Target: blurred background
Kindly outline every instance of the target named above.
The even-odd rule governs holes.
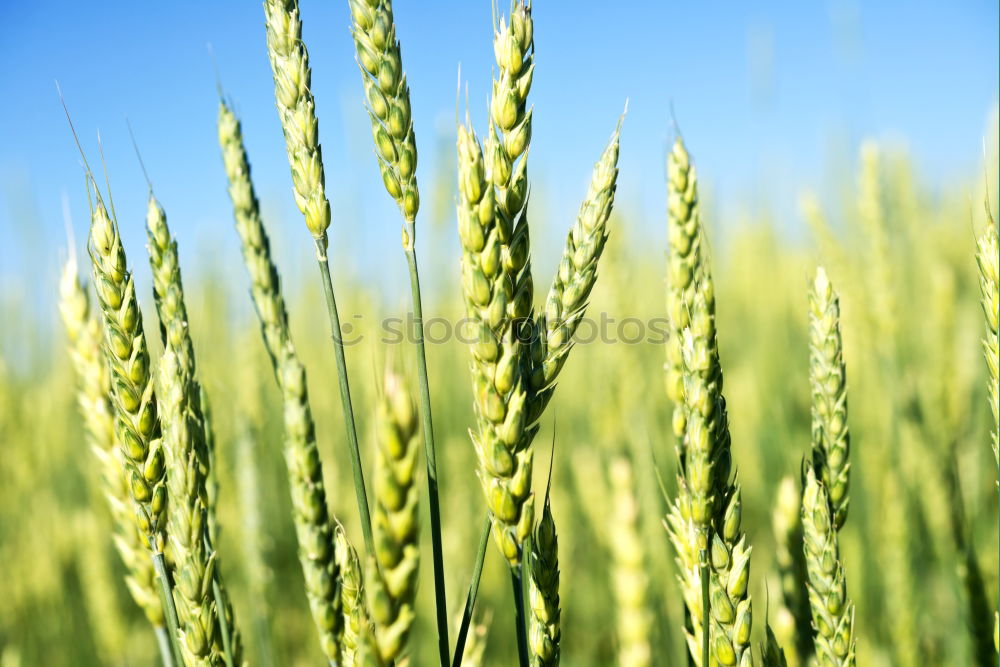
[[[807,280],[818,263],[825,264],[841,293],[854,444],[851,516],[843,536],[850,593],[857,603],[860,665],[973,664],[955,512],[996,601],[997,513],[974,239],[985,223],[984,200],[997,207],[998,5],[990,2],[768,3],[710,9],[696,3],[536,1],[535,126],[530,157],[533,258],[540,302],[598,156],[628,98],[613,230],[588,315],[647,320],[664,316],[666,150],[679,128],[697,164],[717,279],[720,342],[753,564],[756,634],[778,597],[772,515],[780,478],[795,474],[809,443]],[[72,248],[83,253],[89,214],[80,160],[55,89],[58,80],[89,161],[99,163],[99,132],[123,237],[149,318],[153,313],[143,225],[147,188],[125,126],[129,119],[151,179],[179,242],[201,375],[218,412],[222,560],[254,664],[315,664],[320,659],[302,588],[288,506],[277,395],[252,310],[215,133],[219,84],[238,111],[291,313],[293,334],[306,365],[333,507],[359,542],[326,324],[311,265],[312,245],[294,205],[258,3],[70,3],[41,1],[0,7],[0,88],[8,93],[0,111],[0,559],[0,665],[152,664],[156,653],[148,625],[125,591],[74,401],[74,382],[56,309],[58,270]],[[638,626],[656,665],[680,664],[683,615],[652,459],[672,489],[674,456],[662,376],[663,346],[646,342],[578,345],[537,443],[548,443],[555,427],[554,512],[562,540],[564,665],[609,665]],[[382,317],[402,317],[409,299],[396,210],[378,176],[350,34],[347,3],[301,2],[333,213],[331,257],[343,312],[364,336],[348,353],[360,424],[367,439],[378,371],[387,356],[377,332]],[[454,126],[459,112],[484,130],[492,62],[490,2],[396,2],[395,12],[413,104],[422,199],[418,236],[428,317],[462,314],[454,214]],[[428,349],[442,479],[449,594],[456,615],[468,581],[482,506],[467,429],[473,423],[466,349],[452,341]],[[511,664],[514,655],[505,570],[491,545],[480,601],[489,629],[485,664]],[[427,664],[434,650],[430,558],[425,556],[414,664]],[[637,567],[648,584],[638,602],[615,585]],[[624,560],[613,548],[634,517],[635,552]],[[632,482],[611,484],[613,461],[632,461]],[[642,611],[626,633],[615,624],[624,606]],[[539,445],[536,471],[548,470],[548,449]],[[411,349],[393,351],[411,369]]]

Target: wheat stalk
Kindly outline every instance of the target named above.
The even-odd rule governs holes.
[[[808,590],[813,619],[814,634],[818,664],[839,665],[855,665],[854,605],[847,596],[845,574],[840,558],[837,534],[834,524],[830,501],[822,482],[811,466],[807,466],[805,474],[802,507],[804,546],[808,576]]]
[[[339,661],[338,635],[342,621],[337,585],[339,573],[334,554],[334,531],[329,515],[321,462],[316,445],[315,426],[309,402],[305,370],[298,358],[290,334],[287,313],[276,268],[270,254],[270,246],[254,191],[239,121],[223,101],[220,105],[218,122],[219,138],[244,260],[251,280],[251,294],[261,326],[262,334],[282,396],[285,433],[285,453],[299,553],[312,615],[318,630],[322,649],[330,661]]]
[[[561,634],[560,615],[558,541],[555,523],[552,516],[550,499],[547,495],[542,513],[534,533],[528,558],[528,591],[527,600],[530,613],[528,619],[528,642],[532,667],[547,667],[559,664]]]
[[[618,456],[610,462],[609,477],[612,491],[610,521],[608,525],[608,533],[612,559],[612,584],[616,605],[617,627],[617,664],[621,667],[646,667],[652,663],[652,649],[650,639],[652,621],[647,599],[649,578],[643,555],[644,551],[639,529],[639,503],[636,495],[635,480],[631,462],[623,456]]]
[[[80,413],[83,418],[88,445],[97,461],[101,477],[103,494],[108,503],[114,528],[113,541],[126,569],[125,581],[133,600],[143,611],[154,628],[164,629],[165,621],[154,570],[148,556],[148,548],[137,530],[123,473],[122,453],[115,440],[114,410],[111,399],[110,372],[101,343],[101,323],[91,316],[89,296],[79,278],[75,254],[71,254],[64,266],[61,279],[59,308],[69,341],[69,352],[78,380],[77,396]]]
[[[375,458],[375,556],[368,575],[369,606],[375,630],[376,653],[382,662],[392,665],[404,655],[415,614],[414,607],[419,565],[418,522],[418,491],[416,485],[418,420],[414,403],[400,377],[390,372],[386,377],[376,416],[378,445]]]
[[[846,519],[849,505],[850,441],[847,420],[847,399],[846,372],[841,341],[839,296],[832,286],[823,267],[818,267],[810,294],[810,377],[812,392],[812,455],[816,469],[821,476],[830,499],[836,529],[840,530]]]

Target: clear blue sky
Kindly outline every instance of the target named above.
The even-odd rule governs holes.
[[[627,97],[630,109],[622,144],[619,205],[650,222],[634,232],[656,235],[651,252],[663,252],[663,156],[671,130],[671,104],[719,212],[770,210],[793,214],[795,197],[803,186],[823,190],[832,163],[853,161],[860,138],[904,139],[924,178],[941,186],[975,176],[989,113],[998,97],[998,5],[992,0],[953,2],[851,1],[731,3],[535,0],[537,71],[532,95],[536,110],[530,169],[543,215],[533,215],[534,235],[560,237],[574,215],[591,169]],[[127,249],[140,258],[145,187],[128,138],[125,117],[131,120],[157,191],[183,247],[217,247],[229,270],[240,270],[215,134],[217,100],[213,68],[206,46],[211,42],[226,90],[241,114],[258,188],[283,247],[306,253],[309,240],[294,207],[266,52],[260,1],[84,2],[33,1],[4,3],[0,11],[0,91],[0,283],[8,298],[28,298],[25,277],[55,278],[59,250],[65,247],[61,198],[67,193],[78,241],[86,234],[86,205],[81,168],[52,82],[58,78],[92,164],[97,160],[97,131],[101,132]],[[310,49],[334,221],[334,241],[349,269],[369,278],[373,264],[397,257],[398,225],[395,210],[378,181],[349,34],[347,1],[301,0],[305,40]],[[395,10],[412,96],[426,205],[439,146],[450,150],[458,64],[468,88],[474,121],[483,128],[492,57],[490,0],[397,0]]]

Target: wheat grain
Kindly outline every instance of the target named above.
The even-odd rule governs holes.
[[[840,531],[846,519],[849,502],[850,440],[847,422],[847,399],[846,372],[841,342],[839,296],[830,283],[823,267],[818,267],[810,294],[810,375],[812,394],[812,454],[816,470],[820,473],[831,503],[835,528]]]
[[[101,324],[90,316],[90,300],[78,276],[75,254],[71,255],[64,267],[60,284],[60,311],[70,343],[70,354],[78,380],[78,403],[84,422],[88,445],[97,460],[101,478],[103,494],[108,503],[114,528],[113,541],[125,567],[125,581],[132,597],[154,627],[164,627],[165,621],[153,567],[148,556],[148,549],[137,529],[123,472],[122,454],[116,443],[109,370],[101,343]]]
[[[315,428],[308,397],[305,369],[298,358],[289,331],[287,313],[276,268],[270,254],[270,245],[260,214],[258,201],[255,195],[239,122],[225,103],[220,103],[218,123],[219,139],[244,260],[251,280],[251,294],[261,326],[262,334],[282,396],[285,436],[285,453],[299,553],[312,615],[319,632],[321,648],[331,661],[339,660],[337,637],[342,622],[339,597],[336,591],[339,572],[334,556],[333,529],[329,515],[321,462],[316,445]]]
[[[804,547],[808,576],[808,590],[813,619],[814,634],[818,664],[833,665],[855,665],[854,605],[847,596],[845,574],[841,561],[836,530],[834,526],[830,502],[822,482],[808,465],[805,474],[802,508]]]
[[[370,568],[368,577],[371,615],[375,628],[376,653],[383,662],[391,664],[405,654],[409,635],[415,615],[414,606],[419,564],[418,523],[418,491],[416,485],[418,420],[414,403],[401,378],[393,373],[387,373],[377,412],[377,440],[375,478],[376,505],[374,522],[376,545],[374,567]]]
[[[547,667],[559,664],[561,634],[560,615],[558,542],[555,522],[552,517],[550,500],[547,496],[537,527],[534,532],[528,562],[528,599],[529,614],[528,641],[532,667]]]

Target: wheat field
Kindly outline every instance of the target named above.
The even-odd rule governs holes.
[[[488,108],[463,113],[420,157],[438,164],[432,180],[416,181],[417,151],[436,137],[413,121],[404,60],[406,25],[396,25],[391,0],[349,0],[356,58],[376,156],[353,168],[378,171],[398,219],[351,221],[327,191],[322,142],[302,24],[309,21],[296,0],[266,0],[257,39],[266,42],[291,179],[300,217],[274,215],[258,201],[254,156],[243,141],[262,129],[241,124],[237,90],[220,86],[218,189],[232,203],[233,217],[216,221],[225,253],[177,227],[151,182],[147,210],[115,210],[96,150],[80,150],[88,182],[69,196],[88,204],[87,238],[49,239],[65,261],[28,277],[52,297],[48,310],[0,293],[0,667],[43,665],[706,665],[997,665],[998,542],[997,237],[998,113],[990,111],[979,174],[948,186],[930,182],[906,151],[870,140],[856,144],[831,198],[803,191],[790,220],[764,214],[723,221],[698,163],[699,146],[673,127],[660,174],[643,174],[662,199],[662,218],[643,221],[620,196],[619,155],[630,149],[628,108],[587,144],[594,147],[580,208],[553,221],[533,215],[530,158],[535,31],[530,0],[499,8],[486,49],[495,57]],[[345,224],[397,224],[403,241],[360,260],[328,237]],[[370,260],[368,277],[340,268]]]

